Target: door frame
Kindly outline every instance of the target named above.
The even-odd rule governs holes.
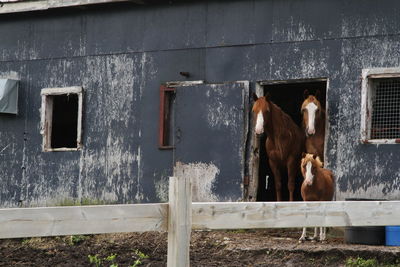
[[[248,162],[249,155],[249,141],[251,140],[250,135],[250,118],[251,114],[250,97],[250,81],[246,80],[229,81],[219,82],[206,82],[203,80],[198,80],[194,81],[171,81],[163,83],[163,85],[169,88],[174,88],[191,86],[202,85],[210,85],[233,84],[242,84],[244,89],[242,92],[242,104],[241,108],[243,109],[243,138],[244,142],[242,146],[243,148],[242,158],[241,161],[243,165],[241,170],[242,182],[241,188],[242,194],[242,200],[247,201],[247,192],[249,177],[251,174],[248,173],[249,167],[248,168],[249,160]],[[175,159],[175,149],[174,154],[173,158]]]
[[[250,148],[248,168],[249,178],[247,189],[244,197],[245,201],[249,201],[253,202],[257,201],[257,195],[259,180],[260,149],[260,140],[257,136],[254,130],[254,117],[250,114],[251,118],[249,123],[250,127],[249,134],[250,138],[249,142]],[[260,97],[264,96],[264,85],[283,84],[305,83],[310,82],[326,82],[326,92],[325,111],[326,113],[325,124],[324,157],[325,160],[324,165],[329,167],[329,163],[327,155],[327,145],[329,134],[329,114],[328,109],[329,107],[328,94],[330,86],[329,85],[329,78],[325,77],[319,77],[315,78],[298,79],[278,80],[260,80],[256,82],[255,88],[255,92],[259,98]]]

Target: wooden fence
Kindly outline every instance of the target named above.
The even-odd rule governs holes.
[[[400,201],[346,201],[324,202],[217,202],[191,203],[190,179],[171,177],[169,191],[169,203],[116,205],[28,208],[18,208],[0,209],[0,238],[11,238],[49,236],[127,232],[168,231],[168,267],[189,267],[189,252],[190,234],[192,229],[247,229],[308,227],[321,226],[332,227],[357,226],[400,225]]]

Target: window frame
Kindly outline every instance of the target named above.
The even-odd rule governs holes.
[[[82,147],[82,121],[83,99],[83,88],[80,86],[75,86],[71,87],[49,88],[43,88],[41,91],[41,133],[43,137],[42,146],[42,151],[45,152],[70,151],[79,151]],[[51,96],[62,95],[68,95],[71,94],[76,94],[78,97],[78,107],[77,130],[77,146],[72,148],[62,147],[64,148],[52,148],[51,145],[52,123],[53,109],[53,102]]]
[[[168,149],[172,149],[174,148],[173,144],[170,144],[168,139],[169,139],[167,134],[171,133],[172,129],[170,128],[172,127],[171,122],[171,117],[166,118],[166,113],[171,111],[171,107],[170,107],[166,105],[166,101],[175,94],[177,88],[173,87],[169,87],[168,85],[161,85],[160,88],[160,96],[159,119],[159,149],[164,150]]]
[[[361,139],[361,143],[368,144],[400,144],[400,138],[390,139],[371,139],[371,132],[372,110],[372,102],[371,98],[372,96],[371,92],[373,84],[373,80],[381,79],[386,78],[400,78],[400,68],[370,68],[362,70],[361,95],[361,125],[360,129]]]

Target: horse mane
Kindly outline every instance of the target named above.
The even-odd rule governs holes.
[[[308,153],[306,154],[305,154],[301,161],[301,165],[305,164],[304,163],[309,161],[314,162],[317,167],[322,168],[323,168],[323,163],[317,155],[315,159],[314,156],[315,155]]]
[[[282,156],[284,153],[284,147],[294,139],[296,135],[295,131],[297,126],[290,117],[289,115],[284,112],[281,108],[271,101],[267,100],[270,106],[270,113],[271,117],[274,120],[272,124],[273,132],[272,138],[275,145]],[[290,141],[279,141],[285,135],[289,135]]]
[[[275,118],[273,125],[274,130],[274,134],[276,134],[276,137],[282,136],[285,133],[289,132],[289,133],[292,138],[293,129],[295,129],[297,125],[295,124],[289,115],[284,112],[281,108],[274,103],[268,100],[269,103],[271,108],[271,117]]]

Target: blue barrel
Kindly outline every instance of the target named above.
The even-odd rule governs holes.
[[[385,227],[386,235],[386,245],[389,246],[400,246],[400,226],[387,226]]]

